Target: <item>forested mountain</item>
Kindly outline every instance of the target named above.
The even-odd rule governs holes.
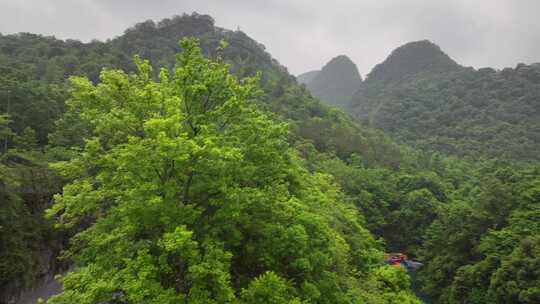
[[[40,143],[47,143],[47,133],[62,111],[66,93],[64,80],[70,75],[84,75],[94,82],[99,81],[99,74],[102,68],[119,68],[128,72],[135,71],[131,56],[138,55],[159,67],[173,67],[175,55],[179,50],[178,40],[184,37],[197,37],[206,55],[213,56],[222,39],[229,44],[224,50],[223,57],[231,65],[231,71],[239,77],[252,76],[261,71],[261,85],[266,93],[259,104],[287,120],[301,137],[313,140],[317,148],[334,149],[341,157],[359,149],[374,149],[367,144],[371,140],[379,142],[382,133],[359,127],[343,114],[322,104],[299,86],[292,75],[266,52],[263,46],[239,31],[231,31],[215,27],[212,17],[195,14],[166,19],[159,22],[147,21],[126,30],[125,34],[106,42],[93,41],[87,44],[71,40],[63,41],[31,34],[0,36],[0,68],[2,72],[0,110],[7,114],[8,101],[12,102],[9,114],[13,122],[10,126],[18,135],[26,127],[30,127],[36,131]],[[386,157],[389,164],[397,157],[397,148],[388,146],[382,151],[367,152],[372,159]],[[386,138],[381,141],[390,144]],[[156,77],[159,69],[154,69]]]
[[[397,145],[381,132],[364,125],[315,98],[256,42],[241,32],[217,28],[210,16],[194,14],[138,24],[115,39],[85,43],[30,34],[0,35],[0,135],[3,139],[0,173],[0,303],[8,303],[22,290],[47,275],[72,270],[63,277],[64,291],[49,303],[364,303],[420,303],[410,290],[410,278],[403,269],[384,265],[383,252],[401,251],[425,263],[413,280],[419,295],[435,303],[538,303],[540,278],[538,274],[540,219],[540,169],[537,163],[514,164],[496,160],[474,162]],[[382,87],[424,74],[460,73],[464,70],[426,41],[403,53],[421,63],[422,69],[412,65],[401,71],[379,65],[374,77]]]
[[[393,51],[383,63],[376,65],[367,77],[366,82],[380,83],[382,84],[396,82],[405,81],[409,78],[424,74],[432,74],[445,73],[452,71],[459,70],[460,66],[441,50],[438,46],[426,40],[411,42],[399,47]]]
[[[419,41],[407,44],[396,49],[385,61],[374,68],[355,95],[349,109],[362,120],[367,121],[373,126],[382,129],[399,142],[410,144],[418,148],[438,151],[459,156],[486,157],[499,157],[516,160],[539,160],[540,140],[540,66],[519,64],[516,68],[507,68],[499,71],[487,68],[477,70],[460,66],[441,51],[439,47],[428,41]]]
[[[309,91],[315,96],[328,104],[339,108],[344,109],[350,104],[352,96],[359,88],[362,81],[361,77],[355,64],[346,56],[341,55],[331,59],[319,72],[309,72],[301,75],[297,78],[300,82],[305,83]]]

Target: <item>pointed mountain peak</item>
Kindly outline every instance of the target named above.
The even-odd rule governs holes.
[[[354,62],[346,56],[341,55],[332,59],[307,83],[307,87],[313,95],[330,104],[343,108],[347,107],[353,95],[359,87],[362,81],[362,79]]]
[[[424,72],[433,73],[442,73],[456,70],[461,67],[435,44],[428,40],[421,40],[405,44],[397,48],[389,55],[385,61],[375,67],[368,76],[368,81],[382,81],[384,82],[398,80],[406,76]]]
[[[362,81],[356,65],[350,58],[345,55],[340,55],[331,59],[321,70],[317,77],[324,76],[325,73],[330,73],[337,72],[343,74],[350,77],[352,81]]]

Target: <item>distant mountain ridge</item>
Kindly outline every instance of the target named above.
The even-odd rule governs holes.
[[[319,71],[308,72],[297,77],[299,82],[305,83],[312,95],[351,114],[361,120],[388,133],[395,140],[425,150],[432,150],[460,156],[499,158],[528,161],[540,159],[540,105],[540,64],[522,65],[498,71],[490,68],[475,69],[458,64],[437,45],[427,39],[404,44],[396,49],[381,63],[375,66],[363,82],[354,64],[345,56],[339,56],[333,59]]]
[[[369,74],[356,93],[348,110],[361,120],[368,122],[373,126],[382,129],[396,140],[423,149],[441,151],[445,153],[463,156],[474,156],[500,157],[517,160],[538,160],[540,147],[540,66],[519,64],[515,69],[509,68],[498,71],[489,68],[477,69],[462,67],[430,41],[423,40],[406,44],[394,50],[385,61],[375,67]]]

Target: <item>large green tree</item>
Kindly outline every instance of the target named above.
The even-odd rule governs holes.
[[[287,144],[287,126],[270,119],[250,102],[259,95],[255,78],[239,80],[229,74],[228,65],[222,63],[218,51],[216,61],[205,58],[194,40],[183,40],[181,53],[172,72],[161,70],[158,82],[152,80],[150,64],[136,59],[138,73],[131,75],[118,71],[106,71],[101,74],[101,84],[95,85],[85,78],[72,78],[72,97],[68,103],[68,116],[75,114],[89,129],[82,151],[72,160],[55,164],[56,169],[70,180],[47,214],[57,218],[58,226],[78,229],[67,255],[75,261],[75,270],[63,278],[64,292],[50,299],[51,303],[93,303],[104,302],[127,303],[176,303],[183,300],[192,303],[227,303],[231,302],[288,303],[303,301],[318,303],[384,303],[395,293],[406,302],[416,303],[407,290],[407,283],[388,290],[380,282],[393,274],[377,275],[381,257],[380,246],[362,225],[353,206],[342,202],[339,190],[328,175],[308,173],[300,164],[295,153]]]

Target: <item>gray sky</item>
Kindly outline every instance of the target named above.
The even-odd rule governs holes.
[[[129,26],[148,19],[158,20],[178,14],[195,11],[213,16],[218,26],[235,30],[239,25],[240,29],[267,47],[268,51],[294,74],[319,68],[334,56],[341,54],[347,55],[357,64],[362,75],[368,73],[374,65],[384,60],[393,49],[404,43],[415,40],[428,39],[439,45],[444,51],[461,64],[468,66],[481,67],[489,66],[499,68],[509,66],[514,67],[518,62],[531,63],[540,61],[540,1],[535,0],[317,0],[109,0],[0,0],[0,33],[30,32],[88,41],[95,38],[101,40],[119,35]]]

